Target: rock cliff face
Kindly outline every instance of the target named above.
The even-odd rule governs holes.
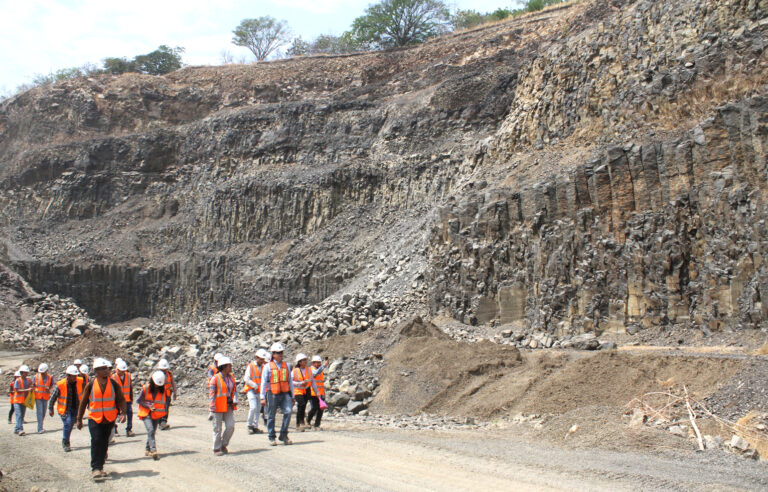
[[[405,50],[332,57],[311,57],[242,66],[186,68],[167,76],[100,76],[35,89],[0,104],[0,222],[11,265],[37,289],[71,296],[101,322],[148,315],[174,317],[202,310],[251,306],[274,300],[315,303],[337,292],[365,289],[373,295],[426,296],[431,312],[447,312],[466,323],[511,322],[553,332],[640,329],[647,325],[686,324],[715,329],[736,324],[758,326],[768,314],[762,296],[768,287],[762,258],[765,214],[768,3],[754,0],[706,1],[599,0],[572,4],[450,36]]]

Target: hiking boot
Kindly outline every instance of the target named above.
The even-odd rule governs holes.
[[[25,431],[22,430],[18,432],[17,435],[19,436],[23,436],[25,435]]]
[[[248,430],[249,434],[256,434],[256,429],[254,427],[250,426],[249,425]]]
[[[228,454],[228,450],[226,446],[222,446],[221,448],[221,452],[225,454]]]
[[[102,476],[102,472],[99,470],[93,470],[92,473],[92,480],[98,482],[103,481],[104,477]]]
[[[155,461],[159,460],[159,455],[157,451],[155,451],[152,453],[152,457]]]
[[[135,435],[135,433],[134,432],[129,430],[129,431],[126,432],[126,436],[129,437],[134,437]]]
[[[284,445],[289,445],[293,444],[293,443],[287,436],[283,441]]]
[[[39,434],[44,434],[45,432],[45,430],[43,429],[41,429],[36,432]]]
[[[220,450],[214,450],[214,455],[217,456],[222,456],[225,454]]]
[[[146,449],[148,450],[145,450],[145,456],[149,457],[152,454],[150,450]]]
[[[62,447],[63,451],[67,452],[71,451],[71,450],[68,442],[62,441]]]
[[[265,433],[265,431],[256,427],[254,427],[253,430],[255,434],[261,434]]]
[[[305,426],[301,424],[298,424],[296,428],[297,432],[304,432],[305,430]]]
[[[270,439],[269,441],[269,445],[272,446],[277,446],[277,443],[275,439]]]

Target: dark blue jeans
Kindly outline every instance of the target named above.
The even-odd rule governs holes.
[[[69,412],[64,414],[60,416],[62,421],[63,427],[63,436],[62,438],[63,442],[69,444],[72,430],[77,418],[77,408],[72,408]]]
[[[287,437],[291,416],[293,403],[290,392],[280,393],[276,395],[269,392],[266,393],[267,413],[267,428],[269,440],[274,440],[276,436],[275,427],[276,414],[279,407],[281,409],[283,416],[282,424],[279,436],[281,440]]]

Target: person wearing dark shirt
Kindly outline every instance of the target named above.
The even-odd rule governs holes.
[[[70,439],[71,431],[76,421],[80,400],[83,390],[81,380],[78,379],[79,372],[76,366],[70,365],[66,371],[66,377],[60,380],[54,385],[52,394],[48,404],[48,408],[50,416],[54,416],[54,407],[62,419],[63,427],[62,446],[65,452],[71,452]]]

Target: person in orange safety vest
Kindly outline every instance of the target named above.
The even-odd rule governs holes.
[[[165,388],[165,372],[158,370],[152,374],[151,381],[143,386],[137,399],[137,403],[139,407],[138,416],[143,421],[147,431],[146,456],[152,456],[154,460],[158,460],[159,456],[156,445],[156,432],[161,420],[167,414],[167,405],[168,397]]]
[[[235,429],[234,412],[237,408],[237,399],[236,382],[232,373],[232,362],[229,357],[223,356],[218,359],[218,373],[209,380],[209,411],[215,416],[212,423],[214,436],[213,443],[213,451],[215,456],[221,456],[228,453],[228,446]],[[222,423],[227,427],[222,432]]]

